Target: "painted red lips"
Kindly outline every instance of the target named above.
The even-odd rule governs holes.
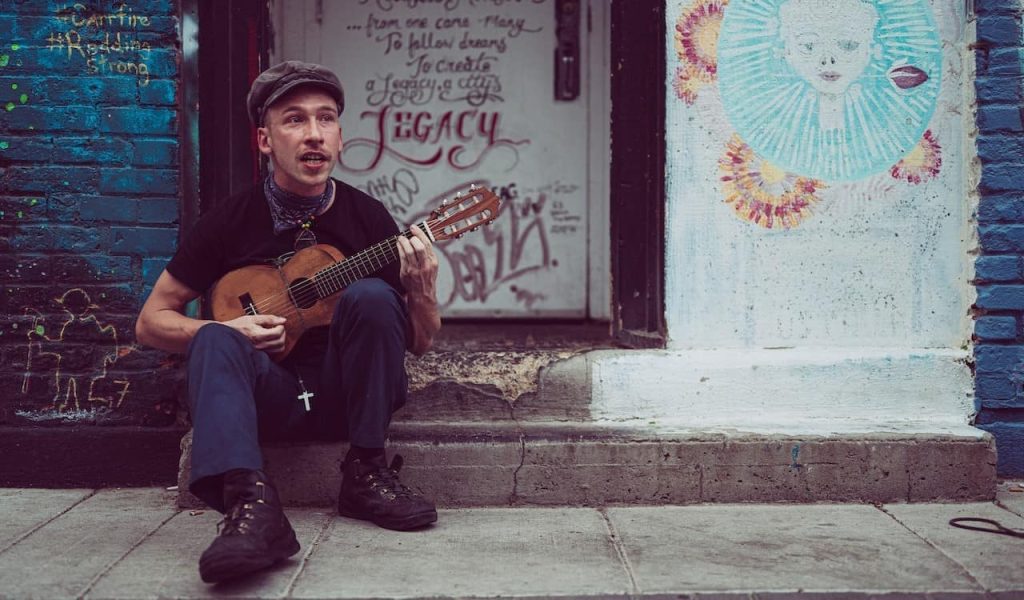
[[[911,65],[902,65],[889,70],[888,75],[889,79],[899,88],[905,90],[919,86],[929,79],[928,75],[922,70]]]

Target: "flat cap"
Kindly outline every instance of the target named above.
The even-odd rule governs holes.
[[[344,93],[339,79],[332,71],[321,65],[297,61],[285,61],[262,72],[253,82],[247,97],[247,110],[251,123],[255,126],[261,126],[265,111],[276,101],[294,88],[304,85],[308,85],[320,87],[334,98],[337,104],[339,115],[344,109]]]

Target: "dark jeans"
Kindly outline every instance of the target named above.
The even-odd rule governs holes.
[[[329,328],[328,348],[319,365],[284,365],[273,362],[266,352],[256,350],[245,336],[220,323],[202,326],[188,348],[188,398],[193,426],[190,490],[207,504],[223,512],[222,475],[232,469],[263,469],[260,441],[329,439],[346,440],[363,448],[383,448],[393,412],[405,403],[408,384],[404,364],[408,318],[405,302],[393,288],[380,279],[372,278],[355,282],[342,293]],[[308,413],[301,399],[300,372],[307,391],[313,393]]]

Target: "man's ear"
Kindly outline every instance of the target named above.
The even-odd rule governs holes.
[[[256,129],[257,139],[257,146],[260,152],[265,155],[270,156],[272,152],[270,141],[270,133],[268,127],[260,127]]]

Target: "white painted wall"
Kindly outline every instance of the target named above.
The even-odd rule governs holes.
[[[959,348],[969,340],[970,272],[966,227],[971,217],[965,185],[964,120],[964,18],[957,2],[917,0],[788,0],[824,8],[820,13],[841,16],[843,23],[813,20],[815,10],[801,5],[805,23],[787,25],[812,38],[809,60],[818,60],[821,46],[858,44],[852,23],[861,16],[849,7],[862,4],[882,14],[874,29],[868,69],[844,74],[855,80],[840,98],[847,108],[845,140],[811,160],[805,156],[815,150],[814,101],[824,110],[826,94],[816,92],[788,59],[785,43],[757,46],[773,35],[747,30],[755,18],[732,19],[734,14],[765,12],[765,29],[776,28],[774,38],[781,41],[787,24],[777,19],[780,0],[732,0],[726,7],[719,47],[718,79],[699,87],[692,105],[680,99],[670,84],[667,115],[668,177],[666,306],[671,348],[866,347]],[[815,196],[820,200],[792,227],[763,227],[741,217],[725,199],[729,191],[719,164],[733,135],[749,140],[789,127],[796,136],[769,150],[791,163],[790,174],[817,180]],[[870,145],[879,130],[901,131],[927,128],[942,147],[939,173],[917,184],[895,178],[887,166],[902,158],[902,153],[872,151]],[[904,91],[891,83],[887,70],[901,57],[926,67],[927,49],[905,50],[912,29],[927,21],[898,23],[897,5],[932,13],[942,73],[932,66],[928,82]],[[704,2],[670,2],[668,9],[669,84],[686,62],[678,60],[674,33],[681,14]],[[785,103],[770,106],[780,97],[802,95],[810,108],[787,122]],[[845,156],[853,169],[842,176],[829,164]],[[732,84],[724,87],[721,76],[731,64]],[[723,43],[733,40],[734,54],[722,56]],[[888,108],[876,98],[896,98]],[[900,141],[882,139],[879,146]]]
[[[964,123],[971,123],[972,52],[961,1],[953,0],[788,0],[790,15],[779,18],[779,0],[686,0],[667,3],[668,95],[667,122],[666,303],[669,349],[655,352],[599,352],[587,356],[596,421],[673,431],[712,431],[823,435],[881,433],[980,436],[968,423],[973,404],[969,352],[973,233],[973,138]],[[775,212],[771,223],[752,200],[793,208],[784,223]],[[940,147],[941,163],[916,147],[924,132]]]
[[[972,406],[973,380],[960,350],[873,348],[805,348],[780,350],[763,349],[671,350],[646,353],[607,351],[589,355],[593,396],[591,408],[593,419],[616,425],[652,426],[662,431],[729,431],[827,436],[841,434],[885,433],[967,435],[975,438],[982,433],[969,427],[966,418]]]

